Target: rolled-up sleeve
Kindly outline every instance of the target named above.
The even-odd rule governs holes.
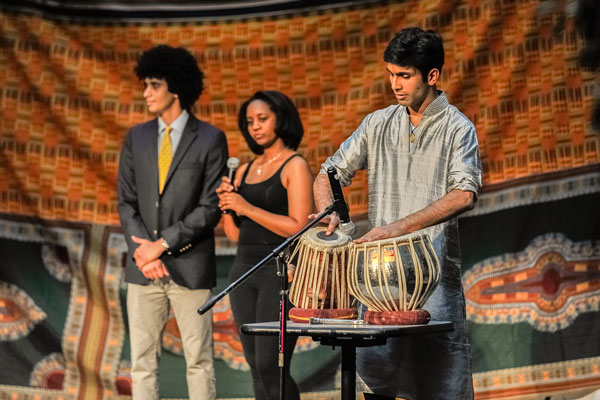
[[[465,191],[471,191],[477,196],[482,183],[482,170],[477,137],[474,127],[469,124],[458,131],[454,139],[453,143],[448,176],[447,181],[448,193],[452,190],[459,189]]]
[[[334,166],[337,170],[339,179],[342,186],[347,186],[351,184],[356,171],[366,169],[368,161],[368,144],[367,139],[369,114],[360,125],[340,146],[338,150],[323,163],[320,170],[320,174],[326,174],[329,167]]]

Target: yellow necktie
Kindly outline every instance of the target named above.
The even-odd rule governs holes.
[[[170,126],[166,126],[165,131],[165,135],[162,141],[159,153],[158,165],[159,173],[159,190],[162,195],[169,169],[173,158],[172,151],[172,144],[171,140],[170,133],[172,129]]]

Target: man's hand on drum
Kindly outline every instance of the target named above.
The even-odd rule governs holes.
[[[397,221],[387,225],[376,227],[372,229],[361,237],[354,240],[353,241],[354,244],[359,244],[367,242],[400,236],[408,233],[402,228],[400,223]]]
[[[340,223],[340,220],[336,212],[332,212],[329,216],[324,217],[320,222],[323,223],[328,224],[326,235],[330,235],[336,230]],[[312,220],[317,218],[318,217],[320,213],[315,213],[317,214],[309,214],[308,219]]]

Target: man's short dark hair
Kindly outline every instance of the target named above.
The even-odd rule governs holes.
[[[262,100],[267,104],[276,117],[275,134],[282,139],[286,147],[296,150],[301,142],[304,132],[302,123],[298,112],[293,102],[287,96],[280,92],[276,91],[258,91],[242,104],[238,116],[238,126],[251,151],[256,154],[263,154],[264,150],[263,147],[256,143],[249,133],[247,119],[247,109],[250,103],[255,100]]]
[[[169,92],[177,95],[182,109],[190,111],[193,105],[203,91],[203,80],[204,74],[200,69],[195,58],[189,51],[184,48],[175,48],[162,44],[143,52],[134,70],[138,78],[141,80],[148,78],[164,79],[167,83]]]
[[[384,62],[403,67],[413,67],[420,71],[423,80],[426,81],[430,71],[435,68],[441,73],[444,62],[444,57],[443,40],[438,34],[431,30],[424,31],[423,29],[416,27],[401,29],[388,44],[384,54]]]

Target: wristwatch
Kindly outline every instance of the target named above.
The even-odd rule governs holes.
[[[167,250],[169,249],[169,245],[167,241],[163,238],[161,242],[161,245]]]

